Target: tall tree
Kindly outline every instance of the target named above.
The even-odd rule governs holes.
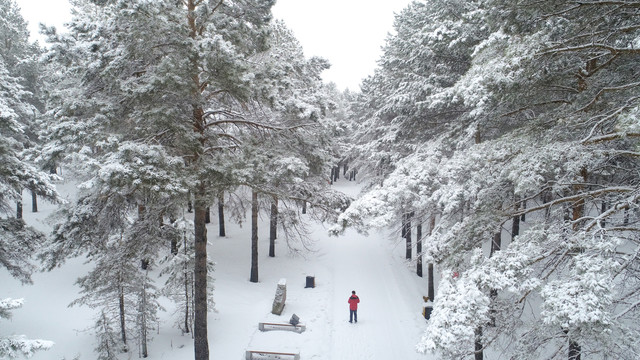
[[[49,58],[65,66],[65,77],[56,80],[60,83],[70,82],[72,86],[59,89],[52,94],[53,105],[49,112],[54,120],[53,137],[60,145],[50,149],[84,147],[81,160],[96,164],[95,159],[105,155],[104,144],[127,141],[143,144],[158,144],[168,155],[178,157],[185,168],[172,174],[178,193],[188,189],[193,199],[195,246],[195,312],[194,335],[196,359],[208,359],[207,320],[207,260],[205,211],[228,181],[221,169],[230,168],[228,150],[238,146],[238,138],[233,126],[261,127],[259,123],[241,114],[253,93],[252,56],[266,49],[267,33],[262,26],[269,21],[272,1],[177,1],[163,1],[103,2],[79,1],[76,6],[77,15],[71,23],[71,35],[54,37]],[[178,196],[171,195],[163,201],[176,205]],[[156,208],[153,203],[146,202],[147,209]],[[73,138],[82,138],[75,144],[69,144]]]
[[[29,138],[29,125],[36,110],[33,92],[28,91],[29,80],[25,77],[30,73],[24,69],[32,64],[33,47],[28,42],[28,31],[18,8],[14,1],[2,0],[0,4],[0,79],[0,239],[0,267],[6,268],[13,277],[26,284],[31,283],[31,274],[35,267],[31,261],[31,257],[44,242],[44,236],[34,228],[27,226],[23,220],[14,216],[15,204],[21,202],[21,189],[28,188],[52,201],[57,202],[59,197],[52,183],[53,178],[28,162],[25,153]],[[23,335],[12,335],[0,334],[0,357],[12,359],[24,356],[31,356],[36,351],[50,349],[54,342],[43,340],[32,340]],[[23,299],[4,298],[0,302],[0,318],[5,319],[10,317],[10,311],[22,306]]]
[[[437,229],[425,240],[425,258],[440,268],[442,274],[459,273],[455,278],[442,276],[432,317],[419,348],[454,360],[491,348],[513,357],[531,359],[544,355],[556,359],[606,351],[621,359],[630,359],[639,349],[631,340],[639,331],[636,314],[638,283],[624,280],[636,275],[638,229],[628,226],[638,220],[631,211],[626,223],[624,211],[638,202],[638,181],[632,174],[638,165],[638,74],[637,70],[638,8],[636,3],[598,1],[582,3],[552,2],[517,2],[497,0],[451,1],[416,1],[396,17],[396,34],[390,36],[376,74],[365,82],[358,110],[362,125],[357,136],[369,140],[378,129],[392,135],[357,148],[357,154],[376,176],[369,186],[369,192],[342,215],[341,223],[363,227],[394,224],[403,206],[410,202],[418,213],[438,213]],[[517,235],[487,258],[496,229],[509,222]],[[496,327],[485,326],[490,323],[494,308]],[[513,220],[526,214],[526,224]],[[530,305],[540,311],[523,312]],[[604,219],[608,225],[606,232],[600,225]],[[610,205],[601,212],[603,201]]]

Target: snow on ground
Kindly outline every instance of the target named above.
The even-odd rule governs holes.
[[[372,231],[367,237],[350,229],[340,237],[329,237],[325,228],[318,224],[311,225],[315,245],[313,252],[301,256],[289,254],[283,240],[276,244],[276,258],[268,258],[268,219],[264,218],[260,230],[260,283],[249,283],[250,259],[250,230],[247,224],[243,227],[227,223],[227,237],[217,237],[217,223],[209,224],[209,255],[216,262],[214,298],[217,310],[209,315],[209,343],[211,359],[243,359],[246,349],[269,351],[299,352],[302,359],[326,360],[339,359],[378,360],[399,359],[431,359],[414,351],[426,325],[422,313],[422,296],[426,294],[426,280],[415,276],[414,265],[404,261],[404,246],[397,235],[392,241],[388,233]],[[4,268],[0,270],[0,297],[25,298],[25,306],[14,311],[12,319],[0,322],[0,335],[25,334],[29,337],[53,340],[56,344],[50,351],[37,353],[32,359],[95,359],[93,333],[88,329],[93,323],[93,310],[86,307],[66,307],[77,295],[78,289],[74,284],[76,278],[84,274],[89,267],[80,259],[73,259],[64,266],[49,273],[34,274],[34,285],[23,286],[9,276]],[[193,344],[189,334],[183,335],[173,326],[174,320],[168,301],[163,301],[168,310],[160,314],[162,320],[149,348],[149,359],[193,359]],[[258,331],[258,322],[288,322],[293,314],[299,316],[307,331],[300,334],[288,331]],[[283,277],[287,282],[287,299],[283,314],[279,316],[270,313],[277,284]],[[30,198],[25,197],[25,219],[39,228],[46,228],[43,220],[53,209],[52,204],[40,203],[41,213],[29,213]],[[357,324],[350,324],[347,300],[354,289],[360,298]],[[340,180],[334,186],[351,195],[356,195],[358,188],[355,183]],[[121,359],[137,359],[138,352],[133,345],[131,352],[122,355]],[[306,276],[315,276],[315,288],[305,288]],[[69,186],[64,184],[61,192],[70,191]],[[159,278],[156,284],[161,285],[164,280]]]

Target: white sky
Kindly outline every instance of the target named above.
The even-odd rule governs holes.
[[[362,79],[371,74],[381,53],[380,49],[388,32],[392,30],[394,14],[403,9],[412,0],[278,0],[272,12],[276,18],[284,20],[287,25],[294,33],[303,46],[306,56],[320,56],[329,60],[333,66],[323,74],[324,80],[334,82],[342,89],[359,90],[359,85]],[[37,33],[39,22],[56,26],[61,32],[64,23],[70,19],[70,6],[67,0],[16,0],[22,11],[24,17],[29,23],[29,28],[32,34]]]

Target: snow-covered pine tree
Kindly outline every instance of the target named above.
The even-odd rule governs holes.
[[[195,255],[193,224],[183,217],[174,222],[173,226],[175,230],[176,242],[176,252],[169,256],[162,262],[163,268],[159,275],[164,276],[168,276],[162,289],[162,293],[172,299],[176,306],[175,312],[176,316],[175,324],[184,333],[193,334],[193,326],[195,314],[194,291],[194,271]],[[209,285],[207,286],[208,292],[209,308],[213,309],[215,305],[213,298],[213,278],[211,275],[214,269],[214,263],[209,261],[208,277]]]
[[[47,174],[40,172],[33,164],[26,161],[25,149],[31,146],[34,136],[34,116],[37,112],[34,94],[27,86],[31,85],[30,79],[37,76],[36,71],[33,67],[34,61],[33,57],[37,55],[37,46],[28,43],[28,32],[24,21],[15,2],[8,0],[2,0],[0,4],[0,40],[4,45],[0,50],[0,125],[0,154],[3,168],[0,172],[0,209],[5,215],[17,202],[21,203],[21,191],[27,188],[38,194],[43,196],[50,200],[55,200],[57,195],[50,182],[52,178]]]
[[[16,203],[21,203],[21,191],[25,188],[32,188],[36,193],[41,194],[51,201],[58,201],[58,196],[49,174],[44,173],[31,164],[25,161],[24,150],[28,132],[26,126],[35,112],[32,95],[25,87],[29,82],[22,76],[27,74],[21,66],[26,66],[28,59],[24,58],[30,48],[26,26],[14,1],[2,0],[0,4],[0,35],[3,45],[0,49],[0,239],[0,267],[5,268],[14,277],[23,283],[31,283],[31,273],[35,268],[30,258],[43,242],[44,236],[38,231],[26,225],[24,221],[15,217],[14,207]],[[11,336],[0,334],[0,357],[15,358],[22,356],[31,356],[35,351],[48,349],[53,346],[53,342],[42,340],[32,340],[23,335]],[[0,300],[0,318],[8,319],[11,310],[22,306],[23,299],[8,299]]]
[[[252,111],[244,116],[260,122],[267,131],[236,132],[234,136],[238,139],[237,160],[228,172],[235,183],[248,186],[258,193],[251,196],[252,211],[269,208],[271,216],[270,243],[269,254],[275,257],[275,245],[276,229],[279,228],[290,250],[297,251],[308,246],[307,234],[299,213],[297,203],[302,200],[325,206],[318,206],[318,211],[325,211],[330,207],[335,208],[338,195],[330,190],[322,176],[332,157],[332,146],[327,146],[328,138],[324,121],[330,102],[319,75],[328,65],[325,60],[317,58],[305,59],[301,46],[288,28],[282,22],[275,22],[270,25],[269,49],[253,57],[256,87],[253,91]],[[257,251],[252,251],[252,281],[257,281]],[[261,205],[264,198],[269,205]],[[252,242],[256,241],[257,237],[252,237]],[[327,198],[328,193],[335,194]]]
[[[149,357],[149,350],[148,343],[152,338],[150,334],[158,325],[158,319],[157,312],[163,309],[158,302],[158,298],[159,294],[153,280],[149,276],[149,269],[138,271],[135,287],[137,294],[137,298],[136,319],[135,323],[140,356],[144,358]]]
[[[26,357],[30,357],[37,351],[50,349],[55,344],[51,341],[36,339],[28,339],[23,335],[4,336],[0,333],[0,356],[4,359],[15,359],[23,356]],[[23,306],[24,300],[20,299],[4,298],[6,299],[0,299],[0,319],[10,319],[10,311]]]
[[[138,309],[139,288],[136,281],[139,277],[138,263],[127,254],[126,241],[123,237],[113,236],[94,259],[94,268],[85,276],[80,277],[77,282],[81,289],[82,296],[72,302],[69,306],[85,305],[99,310],[99,317],[94,325],[98,341],[97,349],[104,352],[99,356],[106,356],[110,354],[131,351],[131,338],[135,338],[136,313]],[[114,328],[118,328],[118,345],[117,350],[110,346],[102,346],[105,336],[111,337],[112,335],[106,332]]]
[[[86,161],[93,162],[106,154],[102,148],[112,140],[135,142],[137,146],[159,146],[169,156],[177,156],[185,168],[173,173],[172,178],[179,187],[176,191],[189,190],[193,198],[195,238],[195,320],[194,327],[196,359],[208,359],[207,322],[207,262],[205,212],[218,194],[217,183],[223,183],[219,170],[227,159],[221,155],[232,140],[225,132],[224,127],[245,124],[252,125],[251,121],[241,121],[234,115],[249,96],[252,83],[248,59],[255,53],[263,50],[266,33],[261,26],[269,21],[272,1],[241,0],[232,2],[191,0],[180,2],[167,0],[150,2],[141,0],[109,2],[78,1],[69,36],[60,36],[52,46],[49,58],[65,66],[65,76],[59,83],[72,82],[53,96],[59,105],[53,106],[49,112],[56,123],[54,138],[62,145],[51,148],[69,147],[69,141],[76,139]],[[184,203],[184,196],[163,200],[168,204]],[[145,202],[146,209],[154,208],[150,202]],[[156,216],[144,216],[149,219],[160,218]],[[121,184],[127,188],[136,184]]]
[[[413,48],[425,56],[406,56],[400,50],[385,54],[379,70],[366,86],[396,84],[364,99],[372,109],[384,109],[393,130],[423,123],[427,136],[422,139],[394,138],[411,151],[390,150],[398,160],[380,183],[343,215],[341,221],[358,225],[397,223],[399,206],[410,199],[419,214],[437,214],[437,226],[425,242],[425,257],[436,265],[443,275],[436,297],[436,305],[420,348],[454,359],[490,352],[526,359],[545,357],[553,359],[577,358],[583,355],[632,359],[637,353],[637,328],[638,282],[628,280],[636,277],[638,244],[637,213],[626,209],[637,208],[639,185],[633,174],[638,165],[638,72],[630,70],[638,59],[638,9],[635,4],[542,2],[515,4],[510,1],[434,2],[415,2],[407,11],[416,13],[421,6],[427,14],[405,22],[410,28],[405,35],[420,37]],[[515,229],[514,219],[526,214],[526,223],[519,223],[519,235],[508,241],[502,236],[502,248],[489,257],[496,229]],[[388,113],[404,99],[417,106],[404,112]],[[375,122],[382,112],[362,112],[364,120]],[[438,72],[451,66],[456,57],[464,67]],[[396,44],[404,34],[400,31],[388,41]],[[362,154],[376,157],[381,153],[374,149]],[[495,313],[495,327],[485,326],[492,321]],[[465,57],[452,56],[454,49]]]
[[[118,355],[122,349],[118,334],[113,327],[113,322],[106,313],[102,312],[96,320],[94,327],[96,332],[97,340],[97,344],[94,351],[98,354],[97,360],[118,360]]]

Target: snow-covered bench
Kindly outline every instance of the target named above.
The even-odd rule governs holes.
[[[300,358],[300,354],[298,353],[275,352],[270,351],[246,350],[246,360],[252,360],[254,354],[267,355],[289,356],[292,356],[294,360],[299,360]]]
[[[263,331],[276,330],[284,330],[295,331],[301,333],[306,330],[306,326],[301,324],[295,325],[284,323],[277,323],[259,322],[259,330],[265,332]]]

